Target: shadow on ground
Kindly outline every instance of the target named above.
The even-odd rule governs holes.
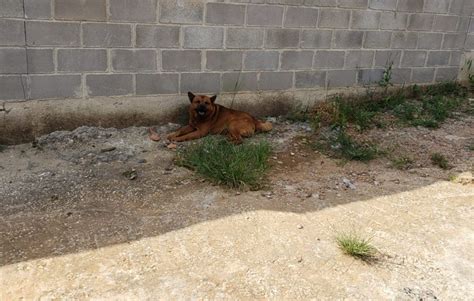
[[[188,170],[173,165],[174,151],[147,140],[144,127],[121,130],[96,130],[92,135],[90,128],[83,134],[79,131],[50,135],[33,148],[29,144],[10,147],[0,153],[0,221],[0,265],[7,265],[23,261],[69,254],[152,237],[200,223],[252,211],[263,210],[290,212],[301,214],[353,202],[361,202],[379,196],[414,190],[441,180],[447,180],[449,175],[472,168],[469,150],[464,148],[473,120],[453,122],[436,131],[422,129],[394,130],[392,136],[382,137],[386,141],[397,142],[394,137],[399,137],[403,147],[415,143],[425,150],[416,154],[418,165],[409,170],[400,171],[389,167],[388,159],[379,159],[367,164],[355,162],[344,164],[315,152],[298,137],[307,134],[305,125],[279,124],[269,138],[277,147],[267,189],[240,193],[210,184]],[[430,165],[429,154],[435,147],[450,156],[455,167],[449,171],[443,171]],[[132,169],[137,170],[137,179],[131,180],[122,174]],[[357,188],[351,189],[343,180],[350,180]],[[163,133],[171,128],[164,127],[159,130]]]

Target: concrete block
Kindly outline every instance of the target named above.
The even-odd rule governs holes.
[[[31,48],[27,50],[28,69],[28,73],[32,74],[39,73],[50,73],[54,71],[53,49],[41,49]]]
[[[399,0],[398,2],[398,6],[397,10],[399,11],[403,11],[412,13],[417,12],[422,12],[423,10],[423,8],[424,0]]]
[[[388,48],[390,47],[391,37],[391,32],[389,31],[367,31],[366,34],[364,43],[364,47],[367,48],[378,48],[376,49],[384,48]]]
[[[147,95],[170,94],[179,94],[179,74],[136,74],[136,95]]]
[[[318,9],[316,9],[305,7],[288,7],[285,17],[284,26],[287,27],[316,27],[318,19]]]
[[[304,3],[305,6],[324,7],[333,7],[337,6],[337,1],[333,0],[305,0]]]
[[[194,93],[198,93],[219,94],[221,85],[220,82],[220,74],[216,73],[183,73],[181,76],[181,84],[180,89],[181,93],[185,93],[189,91]]]
[[[434,13],[447,13],[449,8],[450,2],[450,0],[424,0],[424,7],[423,11],[425,12]]]
[[[152,71],[157,70],[157,55],[155,50],[137,50],[121,49],[112,50],[112,65],[114,70],[121,71]]]
[[[409,16],[408,25],[408,29],[414,31],[427,31],[431,30],[433,24],[434,16],[435,15],[431,15],[423,14],[425,15],[419,14],[413,14]]]
[[[378,29],[379,27],[380,17],[381,13],[380,12],[370,11],[354,10],[352,14],[352,17],[351,28],[356,29]]]
[[[449,65],[450,58],[451,56],[451,52],[447,51],[432,51],[428,53],[427,66],[431,67],[432,66],[445,66]]]
[[[299,30],[293,29],[269,29],[266,36],[265,47],[268,48],[297,48],[299,45]]]
[[[159,0],[160,20],[161,23],[170,23],[191,24],[195,24],[203,22],[204,1],[194,0],[185,1],[179,0]]]
[[[324,88],[326,85],[326,71],[298,71],[300,72],[295,72],[295,87],[298,88],[313,88],[320,87]]]
[[[384,69],[365,69],[363,70],[359,70],[358,73],[358,83],[361,85],[375,85],[379,83],[379,82],[382,78],[383,77]]]
[[[26,52],[24,48],[0,48],[0,74],[21,74],[27,72],[26,57]]]
[[[401,63],[402,68],[403,67],[421,67],[425,66],[425,62],[427,54],[426,51],[404,51]]]
[[[86,20],[101,21],[105,21],[107,17],[106,12],[106,0],[80,0],[82,1],[74,0],[53,0],[55,5],[54,4],[55,17],[56,19],[71,20]]]
[[[52,4],[51,0],[24,0],[25,12],[26,18],[29,19],[50,19],[52,16]]]
[[[434,18],[433,31],[447,32],[452,31],[452,32],[457,30],[459,20],[461,19],[457,16],[450,16],[436,15]]]
[[[369,8],[373,9],[382,10],[392,10],[390,11],[396,10],[397,1],[395,0],[370,0],[369,4]]]
[[[470,18],[468,17],[460,17],[457,26],[457,31],[460,32],[474,32],[474,22],[470,22]],[[435,23],[436,21],[436,16],[435,18]],[[474,20],[474,17],[473,18]],[[435,27],[435,24],[434,25]]]
[[[352,86],[356,84],[357,71],[355,70],[334,70],[332,71],[328,71],[327,76],[328,87],[347,87]]]
[[[0,0],[0,18],[22,18],[23,16],[23,5],[22,0]]]
[[[283,51],[281,59],[281,70],[300,70],[311,69],[313,60],[314,52],[312,51]]]
[[[0,46],[25,46],[24,27],[24,22],[17,20],[6,20],[8,19],[0,20]]]
[[[207,27],[193,26],[184,28],[184,48],[223,48],[223,40],[224,32],[223,28],[211,27]]]
[[[348,10],[325,9],[320,9],[319,28],[348,28],[350,20],[350,11]]]
[[[471,16],[471,15],[474,11],[474,3],[473,1],[465,0],[452,0],[450,7],[450,13],[463,16]]]
[[[344,66],[344,62],[345,52],[343,51],[334,51],[324,50],[320,50],[316,52],[316,54],[314,60],[313,68],[318,69],[330,69],[341,68]]]
[[[459,67],[452,67],[450,68],[437,68],[435,79],[436,83],[437,82],[453,81],[457,79],[459,71]]]
[[[133,86],[133,74],[90,74],[86,76],[86,86],[87,96],[93,97],[98,96],[111,96],[128,95],[132,95],[134,91]]]
[[[338,7],[349,8],[365,8],[365,10],[368,6],[368,0],[338,0]]]
[[[373,64],[374,55],[375,53],[374,51],[366,50],[355,50],[351,51],[348,51],[346,55],[345,64],[345,69],[362,68],[371,68]]]
[[[115,21],[145,22],[155,22],[157,17],[156,12],[157,0],[110,0],[110,14],[109,19]]]
[[[50,22],[28,21],[26,23],[26,29],[27,45],[32,46],[80,46],[80,27],[79,23],[57,22]]]
[[[206,67],[208,70],[223,71],[242,70],[242,51],[207,51],[206,56],[207,57],[206,62]]]
[[[210,24],[221,24],[236,25],[240,25],[244,24],[245,18],[245,5],[238,5],[223,3],[208,3],[207,6],[206,22]]]
[[[465,44],[465,48],[466,50],[470,49],[472,51],[474,48],[474,34],[471,34],[467,35],[467,36]]]
[[[400,61],[401,57],[401,50],[380,50],[376,51],[375,56],[374,67],[387,67],[392,64],[392,65],[396,67],[399,66]]]
[[[329,49],[331,46],[332,35],[332,31],[330,30],[304,30],[302,33],[301,47],[303,48],[320,49]]]
[[[442,46],[442,49],[460,49],[464,47],[464,43],[466,39],[466,34],[462,34],[457,33],[453,34],[445,34]]]
[[[451,51],[450,63],[449,64],[450,66],[454,66],[458,67],[460,66],[463,54],[463,52],[461,51]]]
[[[351,31],[337,30],[339,31],[335,31],[335,42],[334,44],[335,48],[342,48],[347,49],[347,48],[351,49],[356,48],[361,48],[363,40],[364,32],[360,31]]]
[[[418,48],[421,49],[440,49],[443,37],[443,34],[439,33],[419,33],[418,36]]]
[[[136,25],[136,47],[163,48],[175,48],[179,47],[180,29],[178,26],[166,26],[144,25]]]
[[[276,51],[249,51],[245,53],[244,60],[244,70],[275,70],[278,68],[279,60],[279,53]]]
[[[274,4],[291,5],[303,5],[305,0],[266,0],[266,3],[269,4]]]
[[[194,50],[162,50],[162,66],[163,70],[168,71],[197,71],[201,70],[201,52]]]
[[[25,80],[19,75],[13,76],[0,76],[0,100],[12,100],[25,99],[26,89],[27,84]]]
[[[93,23],[82,23],[83,39],[83,43],[85,47],[131,47],[131,37],[132,35],[131,30],[131,26],[127,24],[115,24]]]
[[[267,91],[270,90],[285,90],[293,88],[293,72],[261,72],[258,84],[259,90]]]
[[[253,72],[247,73],[236,72],[232,73],[224,73],[222,76],[222,91],[226,92],[249,91],[256,91],[258,88],[258,84],[257,73]]]
[[[405,84],[410,83],[410,81],[412,69],[407,68],[403,68],[397,69],[399,68],[396,68],[392,69],[392,82],[395,84]]]
[[[432,83],[434,78],[435,68],[416,68],[414,69],[413,69],[411,81],[413,83]]]
[[[253,5],[249,5],[247,9],[247,25],[270,26],[281,26],[283,17],[283,7],[277,6],[269,6]]]
[[[82,97],[82,92],[81,75],[30,75],[29,78],[29,99],[43,99],[66,98],[77,98]]]
[[[416,48],[418,36],[418,34],[414,32],[393,32],[392,37],[391,47],[397,49],[412,49]]]
[[[382,29],[395,30],[405,30],[407,27],[408,14],[404,13],[394,12],[385,12],[381,14],[380,28]]]
[[[58,71],[82,72],[91,71],[107,71],[107,54],[106,50],[94,49],[58,49]]]
[[[261,29],[239,28],[227,28],[226,47],[229,48],[261,48],[263,45],[264,35],[264,31]]]

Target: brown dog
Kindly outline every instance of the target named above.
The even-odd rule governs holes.
[[[202,95],[198,95],[188,92],[188,96],[191,103],[189,110],[189,124],[170,134],[166,137],[171,141],[179,142],[201,138],[209,134],[222,134],[227,135],[232,142],[237,144],[242,142],[242,137],[247,137],[251,136],[257,131],[262,131],[264,132],[272,130],[272,124],[268,122],[263,122],[256,119],[249,114],[245,112],[230,109],[215,103],[217,96],[210,97]]]

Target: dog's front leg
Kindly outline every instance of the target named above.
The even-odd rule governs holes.
[[[188,125],[181,128],[174,132],[170,133],[167,137],[168,140],[172,140],[177,137],[184,135],[185,135],[194,131],[195,131],[195,128],[189,125]]]
[[[205,129],[197,129],[197,130],[184,135],[173,138],[170,140],[177,142],[181,142],[190,140],[197,139],[201,138],[205,136],[209,133],[209,130]]]

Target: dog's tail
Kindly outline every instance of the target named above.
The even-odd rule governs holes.
[[[267,132],[272,130],[272,124],[270,122],[266,121],[265,122],[258,120],[254,118],[255,126],[257,131],[263,132]]]

